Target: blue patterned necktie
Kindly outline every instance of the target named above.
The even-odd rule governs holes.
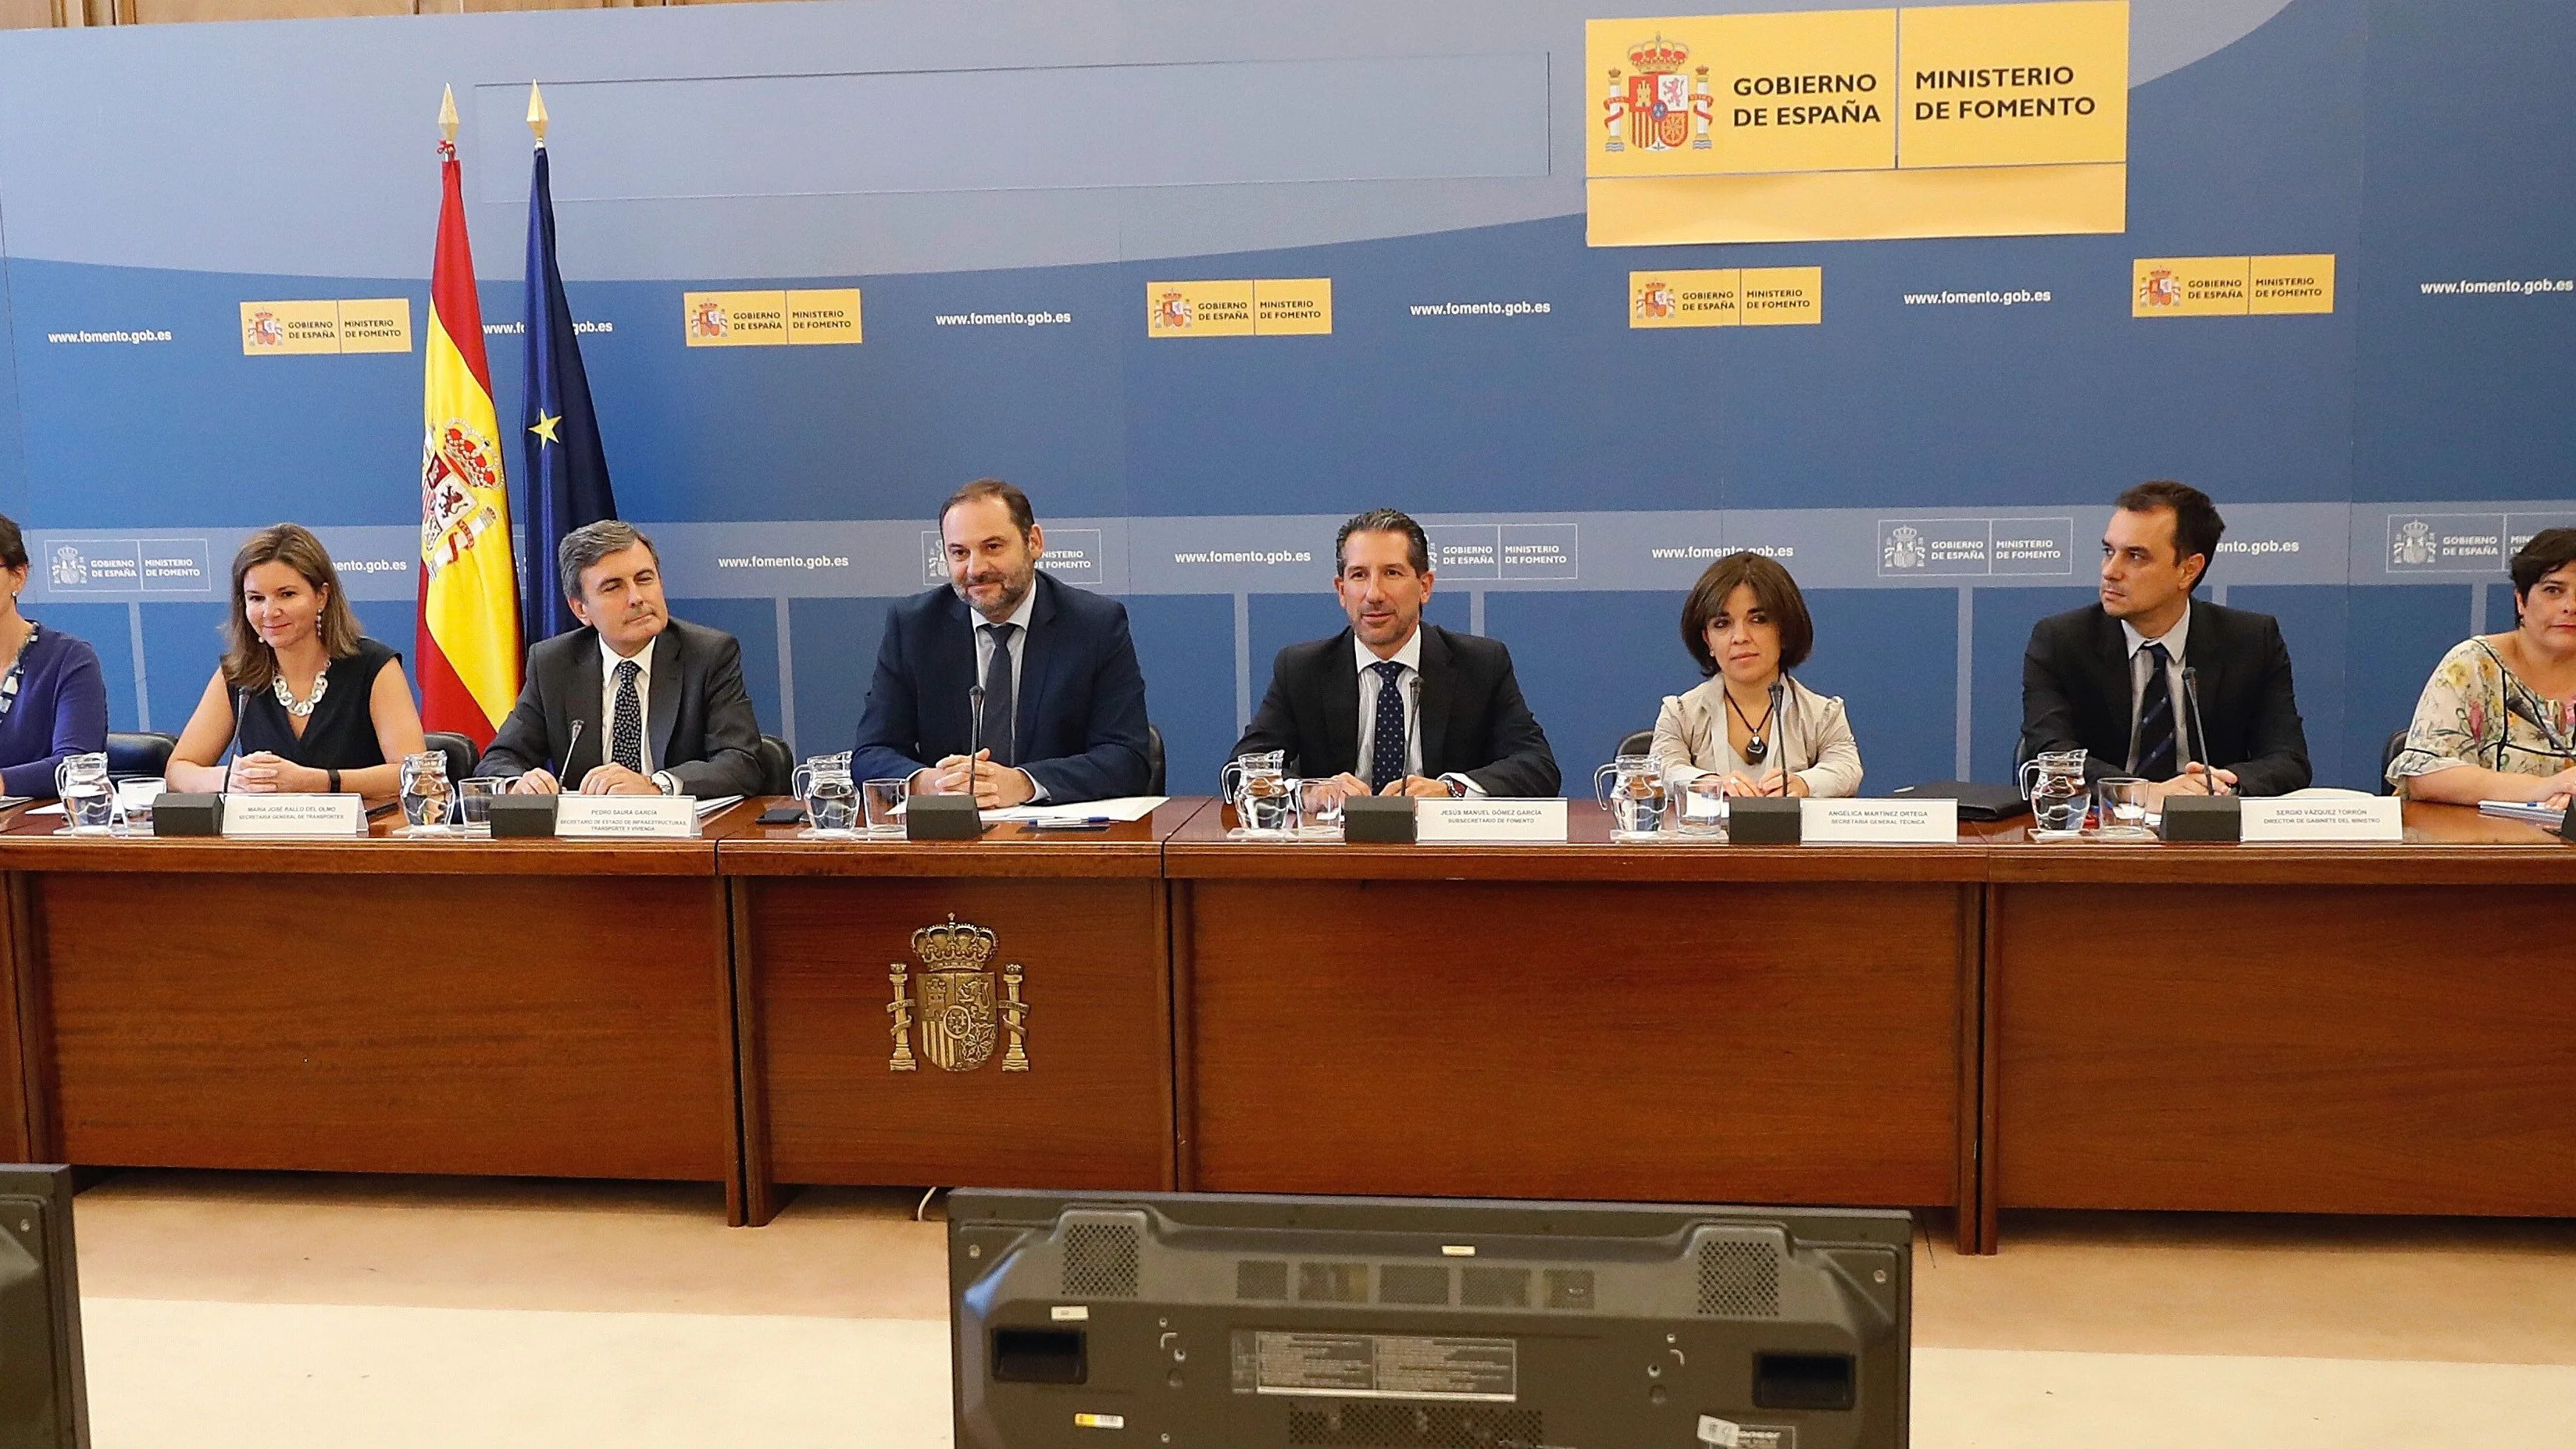
[[[617,666],[617,690],[615,698],[611,734],[611,762],[638,773],[642,772],[642,709],[637,683],[640,667],[634,660],[622,660]]]
[[[1383,791],[1387,785],[1407,777],[1408,742],[1401,686],[1405,665],[1396,661],[1385,661],[1370,666],[1380,679],[1374,713],[1369,783],[1373,791]]]
[[[989,750],[992,763],[1005,766],[1015,765],[1015,688],[1010,643],[1019,626],[1009,622],[981,625],[993,645],[986,672],[982,743]]]
[[[2177,741],[2168,670],[2171,657],[2163,643],[2149,643],[2144,651],[2152,661],[2140,708],[2136,775],[2152,781],[2170,780],[2177,772]]]

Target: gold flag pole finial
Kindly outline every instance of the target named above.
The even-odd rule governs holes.
[[[532,82],[526,121],[535,138],[536,145],[540,147],[545,145],[549,119],[538,84]]]
[[[460,125],[459,117],[454,101],[452,84],[444,91],[439,117],[443,145],[452,146]]]

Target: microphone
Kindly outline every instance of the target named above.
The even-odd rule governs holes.
[[[976,796],[976,758],[980,750],[981,725],[986,695],[984,686],[979,683],[969,687],[972,720],[969,746],[966,757],[969,768],[966,794],[972,802]]]
[[[2194,733],[2199,737],[2201,763],[2204,768],[2210,794],[2214,797],[2222,793],[2222,786],[2216,775],[2216,767],[2209,755],[2209,744],[2199,702],[2196,684],[2196,668],[2186,665],[2179,671]]]
[[[228,795],[234,780],[234,771],[238,764],[238,746],[248,691],[245,687],[232,690],[234,722],[231,736],[227,744],[225,754],[233,757],[225,764],[224,789],[218,793]]]
[[[1782,798],[1789,798],[1787,787],[1788,772],[1787,767],[1786,720],[1783,712],[1787,701],[1787,677],[1784,671],[1769,687],[1769,710],[1774,730],[1774,743]]]
[[[585,721],[577,719],[572,722],[566,749],[562,761],[562,767],[557,776],[558,791],[566,789],[569,783],[568,779],[572,762]]]

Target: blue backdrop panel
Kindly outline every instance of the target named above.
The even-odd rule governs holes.
[[[1177,788],[1204,789],[1279,645],[1341,628],[1323,559],[1260,565],[1193,554],[1322,551],[1336,519],[1380,503],[1550,542],[1552,562],[1444,571],[1431,617],[1506,638],[1573,782],[1692,675],[1671,623],[1698,562],[1655,545],[1787,547],[1820,624],[1810,681],[1849,697],[1874,787],[2012,766],[2022,647],[2034,618],[2085,601],[2108,498],[2143,477],[2176,476],[2209,489],[2259,551],[2218,561],[2229,602],[2282,616],[2323,783],[2364,785],[2430,663],[2472,625],[2509,626],[2497,589],[2511,536],[2576,512],[2576,15],[2559,0],[2133,0],[2127,231],[2121,235],[1601,249],[1585,245],[1583,169],[1599,121],[1577,0],[1427,0],[1391,11],[1202,0],[997,0],[968,12],[923,0],[0,33],[0,501],[40,546],[32,609],[100,645],[117,723],[176,728],[214,663],[221,583],[112,585],[86,571],[133,536],[193,540],[279,520],[405,531],[417,522],[421,355],[245,357],[243,302],[403,296],[426,325],[438,89],[456,85],[499,415],[517,417],[527,72],[546,67],[563,263],[625,515],[668,533],[680,609],[740,635],[762,726],[810,754],[849,743],[887,602],[924,586],[915,541],[941,496],[974,475],[1010,477],[1093,558],[1069,580],[1128,597]],[[2138,258],[2333,253],[2339,285],[2325,316],[2132,317]],[[1648,331],[1628,325],[1632,271],[1778,265],[1823,269],[1821,325]],[[1149,283],[1318,276],[1334,288],[1328,336],[1156,339],[1144,325]],[[859,287],[865,340],[848,346],[688,347],[685,292]],[[1926,569],[1896,538],[1927,526],[1943,537],[2062,536],[2056,558]],[[372,633],[409,649],[412,577],[381,571],[352,590]],[[834,564],[759,564],[748,556],[807,546]],[[2426,553],[2424,535],[2503,541]]]

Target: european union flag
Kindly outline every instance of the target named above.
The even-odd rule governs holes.
[[[558,267],[548,154],[541,137],[535,149],[531,188],[525,289],[525,379],[523,412],[527,535],[523,639],[529,646],[578,626],[566,603],[557,567],[557,547],[568,531],[618,514],[573,320]]]

